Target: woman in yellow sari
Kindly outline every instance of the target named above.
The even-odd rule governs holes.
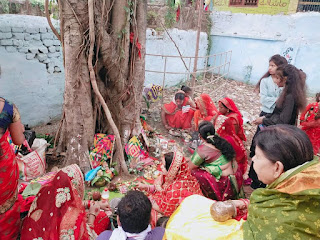
[[[253,159],[254,167],[260,180],[269,186],[255,190],[251,195],[248,210],[247,220],[242,219],[238,221],[234,219],[230,219],[225,222],[215,222],[210,215],[210,208],[214,201],[198,196],[193,196],[186,198],[172,215],[168,222],[164,239],[243,239],[247,240],[256,239],[320,239],[320,165],[319,158],[313,155],[312,145],[306,134],[295,126],[285,125],[269,126],[259,133],[256,139],[256,154]],[[237,200],[233,202],[237,208],[247,207]],[[189,211],[192,206],[193,211]]]

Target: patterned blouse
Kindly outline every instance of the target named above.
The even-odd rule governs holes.
[[[0,137],[5,133],[8,128],[10,124],[16,122],[20,120],[20,115],[18,110],[16,106],[12,103],[0,97],[0,103],[4,103],[2,110],[0,106]]]

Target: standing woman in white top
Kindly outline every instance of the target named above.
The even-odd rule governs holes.
[[[283,88],[279,88],[277,84],[275,82],[275,77],[274,75],[276,71],[278,66],[282,65],[287,64],[287,60],[283,57],[278,54],[272,56],[269,60],[269,67],[267,72],[263,75],[259,81],[256,86],[257,89],[259,89],[260,96],[261,110],[260,116],[264,116],[268,114],[272,114],[276,104],[276,102],[280,95]]]
[[[276,79],[275,74],[278,66],[284,65],[288,64],[286,59],[278,54],[272,56],[269,60],[269,66],[268,70],[261,78],[257,84],[255,88],[259,90],[260,96],[261,110],[260,117],[265,116],[271,115],[275,108],[277,99],[278,99],[282,91],[282,89],[275,83]],[[251,165],[249,175],[252,180],[251,187],[255,189],[259,187],[265,187],[265,185],[257,179],[257,176]],[[255,137],[260,130],[261,125],[259,125],[253,138],[252,143],[250,149],[250,157],[252,158],[255,154]]]

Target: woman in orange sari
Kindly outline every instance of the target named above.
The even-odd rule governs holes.
[[[185,93],[181,92],[177,92],[175,95],[175,102],[172,101],[168,104],[164,104],[164,105],[162,109],[161,116],[162,122],[166,129],[176,128],[183,129],[187,129],[191,128],[191,122],[194,114],[194,110],[191,109],[191,103],[189,103],[189,98],[185,96]]]
[[[151,200],[153,208],[152,215],[152,226],[155,226],[157,219],[163,216],[170,216],[176,209],[179,205],[182,200],[188,196],[195,194],[203,195],[202,194],[199,183],[196,178],[192,176],[186,159],[180,151],[174,152],[176,153],[171,152],[164,155],[163,161],[162,172],[164,174],[157,178],[154,185],[138,184],[138,188],[142,190],[146,190],[149,194],[149,199]]]
[[[13,143],[17,145],[21,145],[25,139],[23,134],[24,128],[22,124],[21,125],[20,115],[15,105],[0,97],[0,240],[7,240],[16,239],[19,233],[20,221],[20,212],[21,202],[18,198],[18,184],[19,172],[15,154],[8,141],[8,137],[11,135]]]
[[[316,154],[319,153],[320,145],[320,111],[319,107],[320,97],[320,92],[316,94],[316,102],[309,104],[301,115],[300,119],[301,129],[305,131],[309,138],[313,146],[314,154],[314,155],[318,155]]]
[[[215,122],[215,129],[219,136],[227,140],[231,144],[235,151],[236,155],[236,159],[239,168],[243,175],[245,174],[247,169],[248,161],[245,147],[244,146],[243,141],[246,141],[246,137],[244,133],[242,116],[232,99],[226,97],[219,101],[219,111],[220,115],[217,118]]]
[[[198,127],[202,120],[203,121],[207,121],[211,122],[213,119],[218,113],[218,111],[209,95],[207,94],[201,94],[200,97],[195,99],[196,105],[198,109],[198,110],[195,111],[194,116],[195,130],[198,130]]]

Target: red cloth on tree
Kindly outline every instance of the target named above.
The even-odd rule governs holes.
[[[138,50],[138,54],[140,59],[142,58],[141,53],[141,45],[138,41],[138,36],[134,45],[136,46]],[[130,35],[130,41],[133,45],[134,41],[134,32],[131,32]]]

